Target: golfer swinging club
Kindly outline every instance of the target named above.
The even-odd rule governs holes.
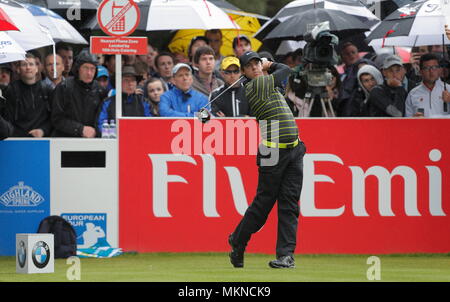
[[[261,229],[265,223],[276,201],[278,201],[278,231],[276,249],[276,260],[270,261],[269,266],[273,268],[295,268],[295,263],[293,255],[295,250],[299,211],[299,201],[302,187],[303,173],[303,159],[306,149],[304,143],[299,140],[298,128],[292,113],[283,96],[277,89],[290,74],[290,68],[283,64],[271,62],[261,58],[256,52],[248,51],[240,57],[241,68],[246,78],[244,83],[246,90],[246,96],[252,112],[260,125],[263,141],[258,150],[257,161],[259,174],[257,192],[253,201],[233,233],[229,236],[228,241],[232,249],[229,255],[233,267],[244,267],[244,252],[252,234]],[[272,162],[268,159],[273,153],[277,155],[276,162]],[[266,71],[270,75],[263,75]]]

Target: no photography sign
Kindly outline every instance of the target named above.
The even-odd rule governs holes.
[[[147,54],[147,37],[129,37],[139,25],[140,17],[140,12],[139,8],[135,2],[131,0],[104,0],[100,5],[97,14],[98,23],[100,27],[109,37],[105,37],[91,36],[91,53],[100,54],[112,54],[135,55],[143,55]]]
[[[104,0],[100,5],[97,14],[98,23],[100,27],[107,35],[114,36],[121,36],[119,37],[127,36],[133,33],[139,24],[140,18],[140,11],[138,5],[132,0]]]

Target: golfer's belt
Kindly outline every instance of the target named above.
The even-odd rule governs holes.
[[[270,142],[266,140],[263,140],[262,143],[264,145],[267,147],[274,148],[283,148],[281,149],[289,148],[293,148],[299,144],[299,140],[297,139],[296,141],[289,143],[280,143]]]

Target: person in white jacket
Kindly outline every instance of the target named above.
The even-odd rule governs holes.
[[[431,53],[423,55],[420,59],[420,71],[423,80],[418,86],[411,90],[406,99],[405,114],[406,117],[450,117],[450,85],[444,82],[440,78],[442,71],[442,69],[439,64],[439,57]]]

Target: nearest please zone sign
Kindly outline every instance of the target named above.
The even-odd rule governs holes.
[[[136,55],[147,54],[147,37],[129,37],[138,27],[140,19],[140,10],[136,3],[132,0],[104,0],[100,5],[97,14],[97,20],[100,27],[104,33],[111,37],[91,37],[91,52],[97,54],[113,54]]]

